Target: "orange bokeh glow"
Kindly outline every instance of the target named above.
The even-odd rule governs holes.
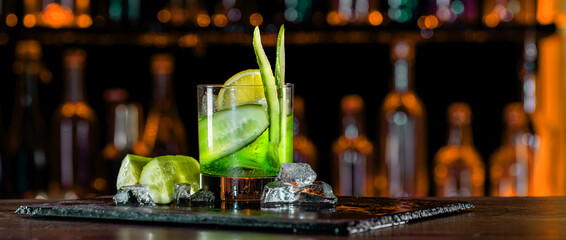
[[[70,25],[73,21],[74,17],[73,13],[68,7],[63,7],[57,3],[49,3],[45,8],[42,19],[44,23],[54,28],[59,28]]]
[[[553,23],[555,16],[555,5],[557,1],[553,0],[541,0],[537,1],[537,12],[536,17],[539,24],[544,25],[550,24]]]
[[[383,21],[383,17],[381,13],[378,11],[372,11],[368,16],[368,21],[371,25],[376,26],[380,25]]]

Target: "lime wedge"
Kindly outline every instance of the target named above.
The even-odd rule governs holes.
[[[123,186],[139,184],[140,174],[143,167],[152,159],[149,158],[131,154],[127,154],[122,161],[117,178],[117,182],[116,186],[118,190]]]
[[[198,128],[199,139],[206,139],[206,141],[199,141],[200,159],[207,159],[207,161],[213,160],[224,157],[239,150],[253,141],[263,133],[269,127],[269,122],[263,106],[254,104],[248,104],[215,112],[211,117],[206,117],[199,119]],[[211,128],[209,129],[208,121],[212,121]]]
[[[157,204],[167,204],[173,201],[174,189],[175,183],[191,183],[195,189],[191,189],[195,192],[199,190],[197,186],[199,186],[200,168],[199,164],[193,157],[178,155],[167,155],[165,156],[160,156],[153,159],[143,167],[140,178],[140,184],[148,185],[150,191],[150,195],[153,201]]]
[[[263,48],[261,41],[261,37],[259,27],[256,26],[254,30],[253,37],[253,46],[257,61],[259,66],[264,87],[265,94],[267,102],[269,117],[270,128],[269,133],[270,141],[273,145],[277,145],[280,140],[280,108],[277,91],[277,87],[270,64]]]

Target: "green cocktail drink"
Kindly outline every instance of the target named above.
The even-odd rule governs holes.
[[[218,193],[218,197],[223,200],[255,200],[260,197],[264,184],[270,182],[278,173],[282,162],[292,162],[293,117],[292,110],[293,85],[287,84],[277,91],[282,93],[280,117],[276,123],[270,121],[266,99],[262,96],[253,96],[254,93],[263,93],[263,85],[237,85],[233,86],[217,85],[198,85],[199,107],[198,132],[199,142],[199,157],[201,173],[201,186],[214,192],[222,192],[222,189],[230,189],[229,196]],[[247,193],[234,192],[233,184],[245,186]],[[249,188],[257,185],[258,189],[249,193]],[[279,131],[271,131],[275,124]]]
[[[285,84],[284,77],[285,68],[284,59],[284,27],[281,28],[278,38],[275,78],[261,44],[259,28],[255,28],[253,39],[253,45],[260,70],[248,70],[240,72],[232,77],[223,85],[198,85],[198,119],[199,157],[201,169],[201,187],[214,193],[216,198],[225,201],[256,201],[260,199],[264,185],[272,181],[278,173],[282,162],[292,162],[293,114],[293,84]]]

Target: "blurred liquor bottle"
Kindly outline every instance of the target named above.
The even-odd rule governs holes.
[[[82,49],[68,49],[63,53],[64,74],[64,89],[62,102],[56,110],[52,120],[54,152],[52,174],[52,181],[49,186],[50,194],[66,198],[86,197],[91,196],[98,191],[103,191],[107,185],[104,179],[94,177],[100,167],[97,155],[97,140],[98,134],[97,118],[94,111],[88,103],[85,90],[84,73],[86,54]]]
[[[114,89],[109,89],[104,92],[103,98],[107,105],[107,137],[106,144],[102,152],[102,156],[106,167],[103,173],[108,184],[108,190],[111,191],[115,190],[116,181],[118,173],[122,160],[128,153],[132,153],[132,149],[135,142],[139,140],[140,133],[142,132],[142,106],[138,103],[127,103],[128,93],[125,89],[116,88]]]
[[[392,58],[394,69],[393,74],[392,89],[387,95],[383,103],[380,115],[380,140],[381,153],[379,170],[381,175],[376,182],[376,187],[382,196],[399,197],[428,196],[428,172],[426,154],[426,137],[425,106],[413,90],[414,44],[408,39],[396,40],[392,48]]]
[[[17,43],[15,48],[16,54],[16,58],[13,67],[15,74],[19,76],[17,86],[12,117],[8,134],[6,168],[4,169],[6,176],[5,184],[8,197],[18,197],[27,198],[46,197],[48,178],[48,167],[46,156],[44,125],[44,119],[40,110],[38,95],[38,88],[39,74],[41,67],[41,57],[42,53],[40,43],[34,40],[22,40]]]
[[[365,133],[365,124],[364,103],[362,98],[358,95],[348,95],[342,98],[341,107],[342,133],[337,140],[334,141],[332,148],[332,173],[333,187],[338,195],[347,196],[375,196],[373,185],[374,177],[374,144],[368,140]]]
[[[151,157],[166,155],[172,155],[176,154],[185,155],[188,153],[188,149],[186,137],[185,127],[179,116],[175,100],[172,75],[174,70],[174,60],[172,55],[168,54],[155,54],[151,60],[151,69],[153,77],[153,91],[147,118],[145,122],[145,128],[141,140],[134,145],[134,154]]]
[[[519,74],[521,83],[522,101],[517,103],[510,103],[504,110],[504,119],[507,126],[502,145],[497,153],[492,154],[491,164],[498,162],[500,166],[491,165],[490,171],[491,175],[491,194],[501,196],[531,196],[536,195],[536,191],[533,187],[536,183],[535,167],[536,157],[538,153],[540,142],[540,138],[535,131],[534,124],[532,117],[536,107],[536,99],[535,88],[536,84],[537,54],[536,32],[533,30],[526,30],[523,48],[523,57],[520,62],[521,69]],[[505,168],[505,162],[511,162],[507,172],[500,172],[501,168]],[[514,146],[513,152],[505,151],[508,145]],[[504,186],[510,184],[516,186],[515,190]],[[496,190],[495,184],[499,185],[499,191]],[[502,176],[497,177],[497,172],[499,171]],[[512,142],[513,135],[515,135],[515,142]],[[511,161],[512,157],[517,161]],[[502,160],[507,157],[509,160]]]
[[[306,163],[310,165],[313,170],[318,174],[320,174],[318,167],[317,149],[308,135],[306,122],[305,115],[305,104],[303,98],[299,96],[294,96],[294,122],[293,128],[294,132],[293,143],[293,161],[296,162]]]
[[[536,137],[529,128],[528,122],[528,117],[520,102],[508,104],[504,110],[504,115],[505,129],[503,133],[502,144],[492,155],[490,161],[491,196],[528,196],[533,194],[533,167],[536,148]]]
[[[435,156],[434,177],[436,184],[436,196],[484,196],[485,169],[484,164],[479,153],[475,148],[473,144],[473,140],[471,122],[471,110],[469,104],[458,102],[451,104],[448,108],[448,123],[449,123],[447,143],[438,150]]]

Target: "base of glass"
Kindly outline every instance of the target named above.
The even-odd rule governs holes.
[[[200,175],[201,188],[210,191],[214,194],[216,200],[227,201],[260,201],[262,194],[265,185],[275,180],[275,177],[226,177],[212,176],[204,174]]]

